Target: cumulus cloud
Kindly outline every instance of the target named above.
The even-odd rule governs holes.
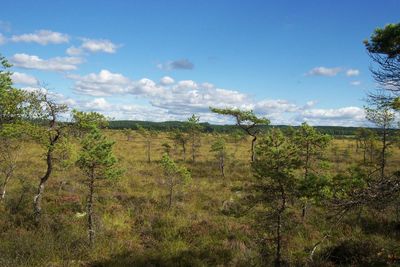
[[[167,110],[162,109],[149,106],[140,105],[132,104],[119,104],[111,103],[104,98],[96,98],[86,102],[81,102],[81,109],[87,111],[95,111],[100,112],[110,118],[113,118],[121,120],[141,120],[160,121],[175,120],[184,119],[183,117],[179,117],[169,114]]]
[[[95,109],[117,119],[139,119],[156,121],[175,120],[184,120],[194,113],[200,116],[203,121],[208,121],[212,123],[232,123],[229,117],[210,113],[209,107],[251,109],[259,116],[265,116],[270,119],[273,124],[299,124],[306,121],[314,125],[359,125],[365,122],[363,109],[356,107],[347,107],[335,109],[315,109],[316,101],[309,101],[304,104],[299,104],[282,99],[265,99],[256,101],[248,95],[239,91],[221,88],[206,82],[201,83],[191,80],[174,81],[171,77],[163,77],[159,83],[147,78],[136,80],[131,79],[119,73],[114,73],[107,70],[103,70],[98,73],[91,73],[84,76],[73,75],[67,76],[75,81],[74,87],[76,92],[97,97],[95,100],[90,101],[82,106],[86,109]],[[148,100],[148,104],[143,106],[138,105],[114,104],[108,102],[106,97],[111,95],[115,98],[122,97],[126,101],[128,95],[133,95]]]
[[[66,51],[67,54],[71,56],[77,56],[82,54],[83,52],[81,48],[73,46],[69,47]]]
[[[95,53],[96,52],[115,53],[118,47],[117,45],[113,43],[109,40],[103,39],[83,39],[83,42],[81,46],[81,49],[91,52]]]
[[[92,39],[84,38],[82,39],[82,43],[79,47],[73,46],[69,47],[66,51],[67,54],[71,56],[76,56],[84,54],[86,52],[95,53],[99,52],[110,53],[115,53],[118,47],[119,46],[113,43],[109,40],[103,39]]]
[[[79,93],[94,96],[106,96],[114,94],[122,94],[127,93],[132,86],[132,81],[128,78],[118,73],[113,73],[107,70],[101,70],[98,74],[94,73],[89,74],[84,76],[74,75],[69,75],[68,78],[75,80],[74,90]]]
[[[48,30],[39,30],[32,33],[30,33],[19,35],[14,35],[11,37],[11,41],[16,42],[26,42],[30,43],[31,42],[37,43],[41,45],[54,44],[58,44],[65,43],[69,42],[69,36],[66,34],[61,33]]]
[[[110,110],[112,106],[103,98],[96,98],[90,101],[85,104],[85,108],[90,110],[103,111],[108,111]]]
[[[15,66],[28,69],[33,69],[51,71],[69,71],[77,69],[77,65],[83,63],[82,59],[78,57],[58,57],[47,59],[42,59],[35,55],[30,55],[22,53],[20,54],[15,54],[10,60]]]
[[[325,76],[329,77],[336,76],[340,71],[341,73],[342,69],[338,67],[333,68],[321,67],[323,66],[314,68],[307,73],[308,76]]]
[[[161,63],[157,65],[158,68],[164,70],[168,71],[175,70],[191,70],[194,68],[194,64],[190,61],[187,59],[178,59],[180,60],[169,61],[165,63]]]
[[[250,99],[247,95],[234,90],[230,90],[216,87],[208,83],[197,83],[191,80],[184,80],[178,82],[169,88],[164,88],[163,93],[154,95],[150,100],[150,103],[154,106],[167,109],[171,112],[183,112],[187,113],[194,112],[208,112],[210,106],[217,107],[248,108],[251,103]]]
[[[165,76],[161,78],[160,83],[160,84],[165,85],[170,85],[174,83],[175,82],[174,79],[168,76]]]
[[[300,120],[306,121],[314,125],[327,125],[338,126],[336,125],[349,126],[360,125],[365,124],[365,113],[363,108],[351,106],[350,107],[346,107],[335,109],[311,109],[303,111],[300,115]]]
[[[348,69],[346,72],[346,76],[351,77],[358,76],[360,73],[361,72],[357,69]]]
[[[277,100],[269,99],[267,100],[263,100],[256,103],[255,108],[255,112],[265,114],[281,113],[288,112],[294,112],[299,110],[301,108],[297,106],[297,105],[286,100],[282,100],[278,99]]]
[[[31,86],[35,86],[39,84],[39,81],[33,76],[23,73],[18,72],[14,72],[11,77],[14,84],[21,84]]]

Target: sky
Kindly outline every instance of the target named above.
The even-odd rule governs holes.
[[[59,102],[84,111],[98,111],[114,119],[161,121],[185,120],[193,114],[200,116],[200,120],[212,123],[232,123],[230,119],[209,112],[209,107],[251,109],[258,115],[268,117],[273,124],[297,125],[307,121],[311,125],[361,126],[366,124],[363,108],[366,93],[376,87],[369,70],[372,64],[363,43],[377,27],[399,22],[400,0],[367,1],[363,0],[306,0],[302,1],[232,0],[205,0],[201,1],[165,0],[127,1],[122,0],[52,1],[13,1],[3,2],[0,23],[0,53],[13,64],[13,80],[16,87],[29,90],[45,86]]]

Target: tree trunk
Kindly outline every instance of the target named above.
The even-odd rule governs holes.
[[[257,137],[258,136],[254,135],[252,140],[251,147],[251,162],[254,162],[256,158],[255,148]]]
[[[186,146],[185,142],[182,142],[183,156],[183,160],[185,163],[186,159]]]
[[[281,232],[282,226],[282,215],[284,212],[286,208],[286,196],[284,188],[281,184],[280,187],[281,201],[281,205],[278,211],[277,217],[276,234],[276,253],[275,266],[277,267],[281,267],[282,263],[282,257],[281,253],[282,247],[282,236]]]
[[[147,142],[147,162],[150,163],[151,161],[151,142],[149,139]]]
[[[311,144],[307,143],[306,154],[305,164],[304,171],[304,180],[306,180],[307,179],[309,174],[310,154],[310,145]],[[304,221],[306,214],[307,204],[306,200],[303,204],[302,211],[302,221]]]
[[[0,196],[0,201],[3,201],[5,199],[6,189],[7,184],[10,179],[12,175],[11,173],[8,173],[6,177],[5,178],[4,182],[1,189]]]
[[[277,218],[277,227],[276,232],[277,236],[276,241],[276,253],[275,266],[277,267],[281,267],[281,230],[281,212],[279,212]]]
[[[194,164],[195,160],[195,151],[196,147],[195,149],[196,143],[195,136],[193,133],[192,140],[192,148],[191,146],[192,154],[192,161]]]
[[[384,177],[385,171],[386,160],[386,156],[387,138],[387,130],[388,129],[384,128],[382,142],[381,159],[381,179],[385,178]]]
[[[302,221],[304,221],[306,214],[308,205],[305,201],[305,203],[303,203],[302,210]]]
[[[366,164],[366,149],[364,149],[363,152],[363,163]]]
[[[45,174],[40,180],[39,187],[38,185],[37,193],[34,198],[34,218],[37,225],[40,221],[41,213],[41,204],[42,196],[44,192],[45,184],[50,176],[52,172],[53,167],[52,162],[52,155],[54,148],[54,144],[50,144],[49,148],[48,149],[46,161],[47,165],[47,169]]]
[[[95,233],[94,226],[94,221],[93,214],[94,216],[93,209],[93,205],[94,185],[94,170],[92,170],[92,171],[89,183],[89,193],[87,203],[88,223],[88,233],[90,246],[93,246],[94,242]]]

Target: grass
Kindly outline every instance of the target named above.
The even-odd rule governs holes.
[[[259,222],[255,213],[238,213],[241,209],[240,202],[242,191],[251,178],[250,160],[250,140],[240,141],[236,154],[234,144],[228,143],[228,159],[226,165],[226,177],[222,178],[219,172],[218,163],[209,151],[215,136],[203,134],[196,163],[183,162],[180,150],[172,150],[172,156],[179,164],[183,164],[192,172],[192,182],[183,188],[178,189],[172,209],[168,209],[167,189],[163,184],[162,171],[158,163],[163,152],[161,144],[168,142],[174,147],[165,134],[160,134],[152,145],[152,163],[147,163],[144,140],[137,134],[129,143],[121,131],[110,130],[106,134],[116,141],[115,152],[125,173],[119,180],[102,183],[97,189],[95,206],[96,216],[96,242],[94,248],[89,248],[86,229],[85,203],[86,187],[82,182],[85,177],[75,166],[65,169],[58,168],[47,183],[43,201],[43,214],[41,226],[35,229],[32,220],[32,199],[40,176],[45,171],[44,151],[35,144],[26,142],[16,175],[10,183],[5,202],[0,205],[0,266],[263,266],[262,259],[273,259],[273,241],[265,230],[269,227]],[[354,215],[331,233],[332,237],[322,244],[318,251],[322,260],[328,259],[333,252],[340,255],[343,247],[350,250],[369,243],[369,252],[377,254],[376,258],[389,257],[395,258],[400,255],[399,240],[400,227],[395,223],[395,210],[387,213],[366,214],[361,221]],[[293,238],[285,241],[285,258],[293,264],[301,266],[307,263],[309,251],[329,227],[319,207],[311,207],[306,223],[290,225]],[[361,160],[361,153],[356,153],[354,139],[334,139],[327,155],[328,160],[327,172],[334,174]],[[394,148],[389,164],[397,167],[400,163],[400,152]],[[292,216],[298,216],[298,211],[293,211]],[[190,158],[190,148],[186,157]]]

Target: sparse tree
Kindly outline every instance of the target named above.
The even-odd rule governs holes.
[[[214,108],[210,107],[211,111],[218,114],[225,115],[233,116],[236,121],[236,125],[238,126],[249,135],[252,137],[251,148],[251,162],[254,162],[256,158],[256,153],[255,148],[257,137],[261,130],[260,126],[265,125],[263,126],[267,125],[271,122],[265,118],[258,118],[252,110],[248,111],[244,111],[237,109],[228,109],[230,108],[222,109]]]
[[[138,128],[138,132],[145,140],[146,152],[147,158],[147,162],[150,163],[151,161],[151,153],[152,141],[156,138],[158,133],[156,131],[149,129],[149,130],[142,127],[138,125],[137,128]]]
[[[86,183],[88,187],[87,205],[88,227],[88,232],[90,244],[93,245],[95,236],[94,207],[94,201],[95,189],[99,181],[106,179],[112,179],[117,177],[121,174],[120,170],[116,168],[117,161],[112,151],[114,142],[109,140],[102,134],[98,128],[94,127],[86,136],[82,141],[82,147],[77,164],[79,167],[85,174],[87,178]]]
[[[189,140],[191,144],[192,163],[193,161],[194,163],[197,155],[198,148],[200,147],[200,135],[202,128],[202,127],[199,122],[199,117],[193,114],[187,121],[186,124],[187,131],[189,136]]]
[[[12,124],[5,124],[0,130],[0,172],[2,177],[2,181],[0,187],[0,201],[5,199],[7,185],[14,175],[15,170],[17,167],[17,162],[21,154],[22,148],[22,139],[24,132],[24,124],[14,123]]]
[[[34,134],[37,139],[46,150],[46,163],[47,167],[44,175],[40,179],[37,192],[34,198],[34,212],[35,222],[39,224],[42,209],[41,204],[45,186],[52,173],[53,169],[54,151],[58,142],[62,139],[65,126],[59,123],[59,116],[67,111],[67,106],[62,104],[57,103],[51,99],[51,95],[47,92],[35,92],[36,98],[35,104],[37,107],[40,121],[44,121],[48,126],[43,127],[39,125]]]
[[[381,89],[385,89],[394,93],[398,96],[400,92],[400,23],[395,24],[388,24],[384,27],[375,29],[369,40],[365,40],[364,44],[369,54],[373,61],[377,66],[377,68],[371,68],[372,75],[375,81],[380,85]],[[393,98],[390,97],[386,99]]]
[[[378,132],[380,143],[379,163],[380,177],[384,179],[387,159],[387,155],[389,147],[393,144],[393,132],[391,128],[393,127],[395,119],[395,114],[390,106],[386,101],[382,101],[381,98],[372,97],[368,98],[369,106],[365,106],[366,118],[376,126],[378,127]]]
[[[285,232],[287,212],[288,207],[293,203],[297,195],[297,180],[293,172],[298,169],[301,165],[299,157],[299,148],[294,144],[292,139],[286,136],[278,129],[272,129],[272,131],[260,141],[257,147],[257,157],[255,161],[252,165],[253,172],[257,181],[256,191],[254,193],[255,197],[265,205],[269,218],[271,218],[274,226],[275,246],[276,250],[275,265],[279,267],[283,265],[282,253],[283,249],[283,236]]]
[[[182,150],[183,161],[186,161],[186,155],[187,145],[189,138],[189,136],[184,132],[178,129],[172,133],[170,138],[172,139],[176,147],[177,146],[181,146]]]
[[[23,91],[17,89],[13,87],[11,76],[13,74],[8,70],[12,66],[6,58],[0,55],[0,129],[4,124],[13,123],[18,121],[27,115],[27,110],[30,105],[25,105],[27,100],[27,94]]]
[[[375,146],[375,142],[377,138],[376,133],[373,131],[369,129],[365,128],[358,128],[355,133],[356,142],[356,146],[357,148],[356,153],[360,149],[361,149],[363,156],[363,164],[367,164],[367,160],[369,156],[369,163],[373,162],[373,158],[375,150],[376,150]]]
[[[302,218],[304,219],[306,214],[306,210],[309,203],[313,198],[320,191],[318,186],[320,183],[316,181],[321,179],[322,175],[318,173],[315,167],[318,162],[318,159],[327,147],[331,139],[328,135],[319,133],[314,127],[310,126],[306,123],[304,123],[294,132],[294,143],[298,146],[300,153],[300,158],[302,163],[303,171],[303,177],[300,184],[304,185],[299,187],[301,188],[300,193],[303,204],[302,211]],[[312,186],[317,186],[314,191],[312,190]]]
[[[225,177],[225,168],[224,170],[225,165],[225,161],[227,153],[226,152],[226,145],[225,140],[221,137],[219,136],[215,142],[211,145],[211,149],[210,152],[214,153],[216,158],[217,159],[219,163],[219,167],[221,174],[222,177]]]
[[[132,141],[133,137],[133,130],[130,128],[125,128],[123,131],[124,136],[125,134],[126,140],[129,141],[127,142]]]
[[[163,169],[164,173],[165,183],[168,189],[168,208],[171,208],[173,204],[173,199],[175,187],[180,185],[184,185],[190,182],[191,178],[191,176],[189,172],[186,168],[182,166],[178,166],[167,154],[164,154],[161,161],[161,165]]]
[[[93,127],[104,128],[108,126],[109,124],[107,118],[103,115],[99,113],[95,112],[83,112],[76,109],[72,110],[72,117],[73,127],[76,131],[77,136],[81,138],[87,133],[90,132]]]

